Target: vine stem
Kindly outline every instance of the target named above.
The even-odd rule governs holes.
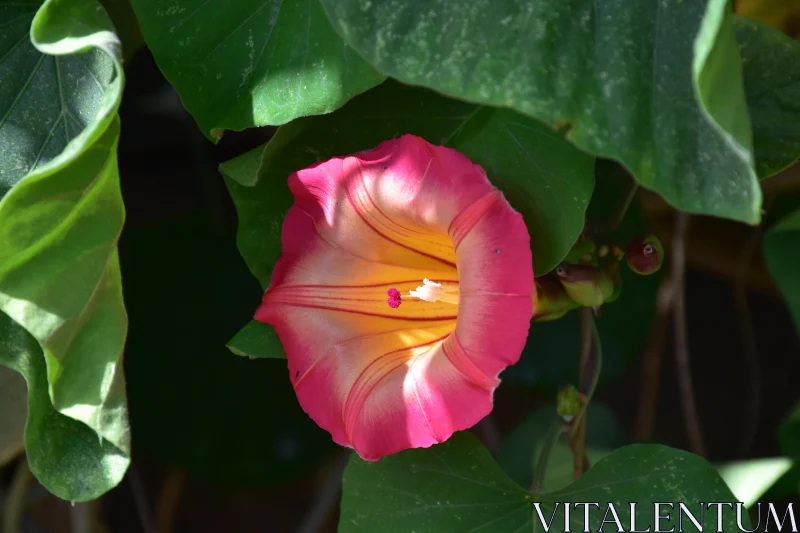
[[[582,335],[581,366],[579,383],[581,392],[584,396],[581,408],[577,416],[568,423],[559,417],[550,427],[546,434],[538,457],[530,492],[535,495],[539,494],[542,490],[549,460],[556,443],[563,433],[569,432],[569,442],[573,453],[576,478],[583,474],[588,467],[588,462],[585,455],[585,435],[586,413],[588,405],[595,393],[602,365],[602,352],[599,334],[594,321],[591,308],[583,307],[580,311],[581,315]]]
[[[583,342],[584,350],[582,350],[581,373],[581,391],[585,396],[585,400],[578,415],[571,423],[572,428],[570,436],[573,437],[577,431],[577,423],[585,418],[585,414],[589,403],[594,395],[599,379],[602,363],[602,352],[599,334],[594,321],[591,308],[581,308],[581,320],[588,325],[582,329],[582,335],[586,335],[587,340]]]
[[[689,221],[689,214],[680,211],[676,214],[675,225],[675,235],[673,240],[672,261],[673,271],[675,275],[674,293],[672,303],[675,354],[678,373],[678,384],[681,395],[681,402],[687,434],[693,453],[702,457],[706,457],[706,452],[699,421],[693,389],[688,347],[687,330],[687,322],[685,304],[685,237]]]
[[[643,351],[642,358],[641,394],[635,429],[635,439],[638,443],[651,441],[655,422],[660,384],[660,376],[668,324],[672,316],[676,345],[681,342],[680,326],[675,325],[676,319],[685,318],[685,313],[675,312],[676,301],[684,289],[683,279],[685,274],[685,238],[689,222],[689,214],[679,211],[675,213],[672,244],[669,254],[669,273],[661,280],[656,297],[655,313],[648,337],[648,341]],[[677,358],[680,366],[680,356],[676,351]]]
[[[573,478],[578,479],[588,468],[585,453],[586,419],[586,412],[589,404],[594,396],[602,366],[602,350],[598,331],[590,308],[585,307],[580,310],[582,345],[579,382],[580,390],[584,397],[580,411],[570,424],[571,428],[569,438],[570,445],[573,453]]]
[[[565,430],[567,426],[560,417],[550,426],[544,438],[543,445],[539,455],[535,471],[530,492],[535,495],[541,493],[549,459],[554,447],[558,440]]]

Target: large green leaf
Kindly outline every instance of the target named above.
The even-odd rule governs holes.
[[[127,454],[120,451],[110,441],[100,438],[86,425],[60,413],[54,408],[48,395],[47,369],[41,348],[33,337],[4,313],[0,311],[0,363],[20,373],[25,379],[28,389],[27,398],[28,416],[24,431],[24,439],[28,462],[32,471],[43,485],[54,494],[64,499],[76,501],[84,501],[96,498],[119,483],[126,471],[129,461]],[[14,409],[18,406],[3,403],[3,411]]]
[[[798,331],[800,334],[800,278],[798,274],[800,270],[800,208],[783,218],[768,231],[763,240],[763,251],[768,269],[780,289],[787,304],[793,316]]]
[[[186,108],[191,112],[206,135],[219,139],[225,129],[240,130],[254,126],[283,124],[297,117],[331,112],[357,94],[381,82],[385,77],[376,72],[353,50],[341,40],[331,26],[317,0],[238,0],[232,3],[206,0],[132,0],[145,40],[162,72],[179,93]]]
[[[76,440],[59,443],[37,441],[51,438],[44,431],[27,431],[26,448],[44,450],[52,454],[78,453],[87,433],[94,433],[98,454],[84,457],[108,475],[75,480],[73,484],[52,482],[54,475],[70,475],[57,455],[30,464],[45,486],[61,497],[78,500],[98,495],[118,481],[127,464],[130,446],[121,359],[128,324],[122,298],[116,245],[124,220],[116,156],[120,125],[116,113],[121,97],[124,76],[119,64],[119,43],[103,8],[93,0],[47,0],[37,12],[29,35],[35,49],[20,41],[13,46],[4,65],[0,103],[4,104],[4,135],[1,167],[11,164],[12,171],[5,183],[13,186],[0,201],[0,310],[30,333],[41,345],[41,364],[46,366],[46,381],[26,375],[33,399],[48,395],[56,411],[88,426],[83,432],[74,432]],[[3,16],[16,16],[17,1],[0,4]],[[32,404],[30,417],[41,416]],[[17,76],[26,79],[23,85],[15,85]]]
[[[471,433],[462,432],[454,435],[446,442],[427,449],[411,450],[383,458],[377,462],[367,462],[353,454],[344,474],[339,532],[344,533],[381,531],[386,533],[415,531],[419,533],[435,532],[440,533],[474,530],[506,532],[530,530],[533,496],[521,488],[506,476],[488,452]]]
[[[440,92],[475,102],[511,108],[556,127],[568,125],[568,138],[586,151],[623,162],[643,185],[654,190],[680,209],[755,223],[760,220],[761,194],[753,165],[750,128],[742,85],[741,66],[730,20],[728,0],[665,1],[661,0],[514,0],[498,3],[468,0],[423,0],[375,2],[368,0],[320,0],[338,32],[377,69],[404,82],[430,87]]]
[[[264,287],[268,286],[273,265],[280,255],[280,234],[282,221],[293,200],[286,184],[289,173],[334,156],[342,156],[375,147],[384,140],[408,133],[416,134],[435,144],[444,144],[462,152],[484,167],[493,183],[504,192],[512,206],[523,214],[531,234],[534,264],[537,275],[548,271],[562,259],[583,228],[584,214],[594,186],[593,158],[577,150],[561,137],[539,123],[511,111],[487,108],[445,98],[432,92],[387,81],[379,87],[360,96],[338,111],[329,115],[303,119],[282,127],[268,144],[221,166],[239,214],[239,247],[248,265]]]
[[[737,16],[734,20],[742,61],[745,91],[753,130],[753,141],[758,175],[763,178],[770,176],[782,170],[800,158],[800,43],[778,31],[753,20]]]
[[[602,507],[607,502],[612,502],[616,505],[622,524],[626,526],[632,524],[630,502],[637,503],[635,515],[637,529],[647,529],[650,525],[655,531],[654,502],[669,503],[671,507],[662,507],[661,516],[669,514],[670,519],[660,521],[661,531],[669,531],[673,525],[677,532],[680,525],[684,531],[698,531],[683,512],[679,512],[679,503],[683,503],[703,527],[701,531],[739,531],[736,514],[733,509],[738,501],[714,467],[702,458],[688,452],[661,445],[634,444],[618,449],[595,465],[577,481],[564,489],[544,495],[542,508],[548,511],[543,516],[550,517],[553,502],[600,502]],[[728,510],[723,512],[722,524],[718,524],[716,508],[706,506],[711,502],[732,504]],[[750,529],[749,517],[743,512],[742,525]],[[603,514],[594,523],[598,527]],[[615,531],[612,526],[603,531]]]
[[[427,449],[408,450],[373,463],[364,461],[354,455],[345,471],[342,507],[339,529],[341,533],[364,532],[432,532],[441,533],[461,531],[534,531],[545,530],[532,505],[534,498],[505,475],[484,447],[469,433],[461,432],[444,443]],[[600,509],[590,507],[590,531],[598,531],[608,503],[612,503],[626,531],[632,522],[629,502],[636,502],[635,523],[638,530],[654,530],[654,502],[670,502],[675,508],[662,508],[662,515],[669,513],[671,519],[660,522],[662,532],[678,526],[678,501],[686,504],[695,516],[700,517],[698,502],[736,502],[735,498],[712,466],[702,459],[689,453],[658,445],[632,445],[617,450],[596,464],[581,478],[564,489],[538,497],[545,523],[554,515],[553,531],[564,531],[564,503],[596,502]],[[584,531],[583,507],[571,509],[570,522],[573,531]],[[716,513],[712,510],[699,519],[705,531],[716,531]],[[736,514],[728,512],[724,514],[723,530],[735,531]],[[684,516],[684,531],[697,531]],[[617,531],[615,527],[604,526],[606,531]]]

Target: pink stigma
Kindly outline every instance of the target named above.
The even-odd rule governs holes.
[[[395,288],[390,288],[387,292],[388,297],[387,303],[390,308],[398,308],[401,303],[401,296],[399,291]]]

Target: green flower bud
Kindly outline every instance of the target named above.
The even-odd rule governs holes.
[[[556,409],[559,416],[566,422],[571,422],[581,411],[583,404],[582,396],[576,388],[572,384],[562,388],[557,392],[556,403]]]
[[[557,267],[556,272],[569,297],[582,306],[589,307],[596,307],[601,305],[605,300],[604,291],[609,295],[613,290],[613,284],[609,287],[608,282],[601,282],[600,270],[595,267],[587,265],[572,265],[562,264]]]
[[[578,307],[577,303],[571,299],[557,277],[549,274],[534,280],[535,290],[534,304],[532,318],[533,321],[545,321],[554,320],[560,318],[569,311]]]

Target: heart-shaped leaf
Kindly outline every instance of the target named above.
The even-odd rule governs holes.
[[[741,69],[728,0],[675,1],[651,0],[516,0],[491,4],[469,0],[412,0],[404,2],[373,2],[369,0],[321,0],[331,21],[343,38],[378,70],[401,81],[432,88],[444,94],[479,103],[508,107],[553,126],[568,125],[568,139],[590,153],[619,161],[632,171],[641,185],[659,192],[666,200],[683,210],[756,223],[760,220],[761,193],[753,164],[751,134],[743,90]]]
[[[31,5],[14,2],[0,6],[0,25],[12,29],[7,38],[5,31],[0,100],[3,151],[0,157],[5,195],[0,202],[0,310],[34,337],[42,349],[16,348],[8,353],[10,365],[24,374],[28,383],[29,423],[25,442],[32,470],[47,488],[64,499],[83,500],[97,497],[120,480],[128,463],[130,444],[121,361],[128,323],[122,297],[116,244],[125,219],[116,160],[119,125],[117,113],[124,77],[119,62],[119,44],[106,13],[94,0],[46,0],[30,23]],[[24,364],[12,360],[23,352],[30,355]],[[51,431],[51,425],[65,426],[64,432]],[[30,24],[30,37],[21,31]]]
[[[684,531],[697,531],[689,520],[678,513],[678,503],[684,503],[706,531],[717,531],[717,518],[713,508],[700,514],[704,502],[737,502],[712,465],[701,458],[686,452],[659,445],[632,445],[621,448],[602,459],[578,480],[561,490],[536,497],[524,490],[507,477],[476,438],[468,432],[460,432],[442,444],[425,449],[408,450],[375,462],[367,462],[353,455],[345,472],[339,531],[343,533],[368,532],[391,532],[522,531],[547,531],[552,523],[552,531],[565,531],[565,521],[572,531],[599,531],[603,519],[613,526],[612,516],[608,509],[611,503],[625,531],[656,529],[667,531],[681,519]],[[720,530],[736,531],[736,513],[730,510],[724,513]],[[673,506],[663,506],[661,515],[670,517],[655,523],[654,502]],[[584,504],[589,514],[588,524],[584,524]],[[565,518],[564,505],[570,505],[569,519]],[[636,502],[633,518],[629,502]],[[533,502],[539,502],[540,517]],[[742,524],[750,525],[746,514]]]
[[[279,0],[239,0],[230,3],[205,0],[175,0],[166,4],[159,0],[131,0],[146,42],[161,70],[180,95],[183,102],[206,135],[218,139],[225,129],[240,130],[254,126],[283,124],[298,117],[329,112],[339,107],[352,97],[380,83],[385,77],[377,73],[353,50],[342,41],[331,26],[317,0],[300,2]]]

